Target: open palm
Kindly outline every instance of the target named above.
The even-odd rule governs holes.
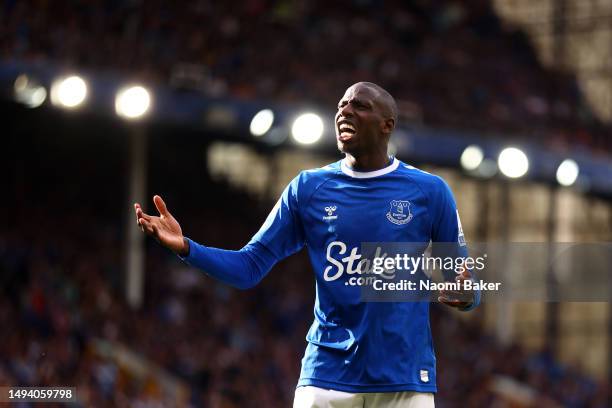
[[[153,201],[160,215],[158,216],[149,215],[144,213],[139,203],[134,204],[138,224],[143,232],[155,238],[164,246],[180,255],[185,255],[188,250],[182,232],[180,225],[168,210],[161,196],[155,195]]]

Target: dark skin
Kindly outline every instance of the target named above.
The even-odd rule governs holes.
[[[390,94],[375,84],[364,82],[359,82],[348,88],[338,105],[338,110],[335,117],[337,145],[339,150],[344,153],[349,166],[357,171],[371,171],[383,168],[389,164],[388,145],[390,137],[395,127],[397,116],[397,108],[393,99]],[[135,211],[138,225],[144,233],[155,238],[160,244],[181,256],[189,255],[189,245],[183,234],[179,223],[168,210],[161,196],[155,195],[153,201],[160,216],[149,215],[144,213],[139,203],[134,204]],[[465,299],[465,293],[461,291],[441,291],[438,301],[452,307],[461,309],[469,306],[472,302],[458,299]],[[467,270],[456,277],[457,282],[472,278]]]
[[[360,82],[348,88],[338,105],[338,110],[335,117],[337,145],[339,150],[345,154],[348,165],[358,171],[371,171],[386,167],[389,163],[389,158],[387,152],[389,139],[394,129],[396,120],[395,116],[390,105],[393,101],[383,97],[376,88]],[[346,123],[351,125],[356,132],[341,132],[340,127]]]
[[[143,232],[150,236],[152,236],[165,247],[181,256],[186,256],[189,252],[189,246],[182,233],[182,230],[179,223],[171,214],[168,210],[161,196],[155,195],[153,201],[160,216],[149,215],[144,213],[139,203],[135,203],[134,207],[137,219],[137,223]]]
[[[463,282],[467,280],[471,279],[472,275],[467,269],[462,273],[457,275],[455,281],[460,283],[460,286],[462,290],[454,291],[441,290],[438,299],[438,301],[449,306],[460,309],[464,309],[470,306],[473,302],[473,293],[470,291],[463,290]]]

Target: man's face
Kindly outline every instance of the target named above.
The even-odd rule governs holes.
[[[385,133],[390,133],[386,120],[385,109],[377,99],[377,91],[365,85],[357,84],[347,89],[338,106],[338,110],[335,117],[337,145],[339,150],[344,153],[355,154],[366,153],[381,148],[381,144],[386,146],[387,140]]]

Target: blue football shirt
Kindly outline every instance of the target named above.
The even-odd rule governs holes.
[[[415,168],[393,158],[390,165],[382,169],[369,172],[355,172],[342,160],[322,168],[301,172],[288,186],[260,229],[246,246],[239,251],[229,251],[206,247],[189,240],[191,253],[184,259],[213,276],[240,288],[251,287],[261,279],[277,261],[307,247],[316,280],[316,294],[313,323],[306,337],[307,343],[298,386],[308,385],[349,392],[436,391],[436,365],[429,319],[429,301],[393,302],[363,302],[361,296],[361,285],[348,284],[351,277],[358,276],[359,251],[363,243],[369,242],[450,243],[455,256],[466,256],[467,252],[454,198],[447,184],[439,177]]]

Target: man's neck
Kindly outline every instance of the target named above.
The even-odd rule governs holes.
[[[354,170],[359,171],[365,172],[378,170],[387,167],[390,163],[390,157],[386,153],[382,154],[361,155],[357,156],[347,153],[345,155],[346,164]]]

